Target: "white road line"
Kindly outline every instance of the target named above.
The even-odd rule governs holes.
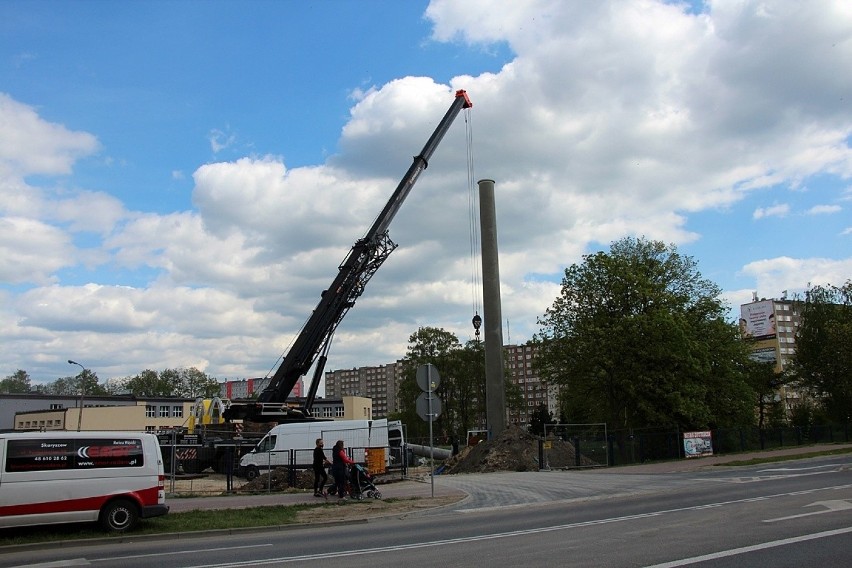
[[[89,565],[89,562],[83,558],[76,559],[71,559],[51,562],[32,564],[20,565],[10,568],[63,568],[69,566],[80,566]]]
[[[844,534],[852,532],[852,527],[845,527],[847,528],[838,529],[805,535],[738,548],[669,562],[647,566],[644,568],[675,568],[706,561],[729,557],[756,551],[823,538]]]
[[[809,516],[852,509],[852,503],[846,500],[831,500],[827,501],[819,501],[805,506],[808,507],[821,506],[825,509],[815,511],[771,519],[764,520],[763,523],[770,523],[794,519]]]
[[[744,499],[713,503],[646,513],[530,529],[416,543],[322,553],[221,564],[207,564],[185,567],[186,568],[217,568],[257,566],[282,563],[298,562],[393,552],[433,547],[441,547],[449,545],[522,536],[608,524],[653,517],[674,513],[712,508],[796,495],[808,494],[827,490],[848,489],[851,485],[838,486],[812,489]],[[831,536],[835,531],[788,539],[788,541],[807,540],[824,536]],[[752,548],[757,550],[768,545],[754,545],[759,548],[747,547],[738,550],[745,552]],[[852,531],[852,527],[840,530],[839,534]],[[677,561],[685,564],[672,564],[669,566],[681,566],[691,562]],[[726,552],[717,554],[732,555]],[[659,568],[670,565],[662,564]],[[783,544],[787,541],[776,541]]]
[[[191,550],[169,551],[167,552],[120,556],[111,556],[107,558],[98,558],[90,560],[92,563],[127,559],[150,558],[161,556],[174,556],[182,554],[196,554],[201,552],[222,551],[227,551],[239,549],[243,549],[265,547],[271,547],[272,544],[267,543],[265,544],[221,547],[217,548],[210,548]]]

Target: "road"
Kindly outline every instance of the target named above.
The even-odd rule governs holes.
[[[469,497],[452,506],[399,518],[383,518],[347,525],[317,526],[171,539],[127,538],[119,542],[102,541],[79,546],[3,552],[0,566],[58,566],[85,565],[130,568],[182,568],[208,566],[269,566],[316,565],[352,568],[384,566],[476,566],[703,567],[852,567],[852,456],[846,455],[759,466],[662,473],[625,470],[505,473],[438,477],[435,483],[443,490],[457,489],[469,492]]]

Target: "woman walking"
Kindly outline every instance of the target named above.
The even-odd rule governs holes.
[[[336,487],[336,492],[341,499],[345,498],[346,492],[347,470],[349,465],[355,463],[345,453],[343,440],[338,440],[335,444],[332,451],[332,474],[334,478]]]

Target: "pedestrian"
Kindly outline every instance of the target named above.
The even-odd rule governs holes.
[[[322,438],[316,439],[316,445],[313,456],[314,484],[314,496],[319,497],[324,497],[324,487],[328,479],[326,468],[330,463],[324,453],[324,442]]]
[[[345,498],[346,492],[347,470],[349,465],[356,463],[348,457],[345,452],[343,440],[338,440],[335,444],[332,451],[332,472],[335,482],[335,487],[337,494],[341,499]]]

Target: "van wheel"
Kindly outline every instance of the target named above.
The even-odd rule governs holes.
[[[248,481],[252,481],[260,476],[258,468],[254,466],[249,466],[246,470],[246,478]]]
[[[133,528],[137,523],[139,515],[136,505],[128,500],[120,499],[108,503],[101,511],[99,521],[103,529],[109,532],[118,533],[125,532]]]

